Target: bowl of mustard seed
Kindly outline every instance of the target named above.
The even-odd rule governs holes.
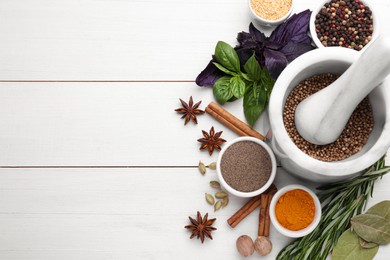
[[[252,16],[260,25],[267,26],[274,26],[278,25],[282,23],[291,15],[293,8],[293,0],[249,0],[249,8]]]
[[[377,37],[379,29],[376,12],[372,7],[368,0],[324,0],[319,2],[312,12],[310,20],[310,32],[314,43],[319,48],[323,47],[338,46],[356,50],[359,51],[369,44],[373,39]]]

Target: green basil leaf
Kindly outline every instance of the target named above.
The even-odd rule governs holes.
[[[244,66],[244,68],[247,73],[249,77],[252,81],[259,81],[262,75],[260,64],[258,62],[255,57],[255,54],[253,54],[247,61]]]
[[[230,79],[230,87],[233,94],[236,98],[241,98],[245,93],[245,83],[240,77],[236,76]]]
[[[214,83],[213,88],[213,92],[214,96],[216,99],[220,104],[224,104],[230,99],[233,97],[233,94],[230,87],[230,76],[225,76],[220,78]]]
[[[359,243],[362,248],[364,248],[368,249],[373,248],[379,245],[377,244],[372,242],[368,242],[363,239],[359,237]]]
[[[267,101],[268,101],[274,85],[275,83],[275,82],[271,77],[267,69],[265,68],[264,67],[261,71],[261,83],[264,89],[267,94]]]
[[[368,242],[373,242],[379,244],[385,244],[390,243],[390,221],[381,216],[370,214],[362,214],[357,216],[356,216],[351,219],[351,223],[352,227],[359,237],[360,237]]]
[[[246,119],[249,124],[249,125],[253,126],[264,110],[267,103],[267,93],[263,90],[261,86],[256,83],[254,83],[252,88],[248,89],[244,96],[244,100],[243,104],[244,108],[244,114]]]
[[[215,51],[215,57],[218,63],[220,64],[227,69],[234,72],[240,72],[240,63],[239,58],[236,52],[233,47],[232,47],[228,44],[222,41],[219,41],[216,46]]]
[[[369,214],[381,216],[390,221],[390,201],[388,200],[386,200],[376,204],[369,209],[367,210],[366,214]]]
[[[229,102],[233,102],[237,100],[236,96],[235,98],[234,95],[227,101]]]
[[[248,74],[244,73],[239,74],[247,81],[249,82],[253,82],[254,81],[250,78],[249,78]]]
[[[230,75],[235,76],[238,74],[236,73],[235,73],[227,69],[218,63],[217,62],[213,62],[214,65],[220,70],[226,74]]]
[[[332,255],[332,260],[369,260],[373,259],[377,252],[379,247],[378,246],[368,249],[362,248],[359,243],[359,239],[357,235],[353,232],[348,229],[340,236],[334,249]]]

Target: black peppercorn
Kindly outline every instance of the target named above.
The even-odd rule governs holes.
[[[324,5],[316,16],[315,23],[316,32],[319,39],[325,39],[324,36],[332,36],[329,41],[322,40],[323,45],[330,46],[342,46],[358,50],[362,49],[372,38],[373,26],[372,12],[361,0],[347,0],[343,1],[337,0],[332,0]]]

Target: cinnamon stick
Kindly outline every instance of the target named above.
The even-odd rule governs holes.
[[[274,195],[277,191],[277,187],[273,184],[271,184],[271,186],[263,193],[267,194],[271,194]]]
[[[260,207],[261,206],[259,215],[258,236],[264,236],[268,237],[270,232],[270,222],[269,207],[272,199],[274,195],[277,191],[277,188],[273,185],[272,189],[268,189],[265,193],[261,194],[261,199],[260,197],[261,203]]]
[[[259,195],[252,198],[248,201],[234,214],[227,220],[228,224],[233,228],[237,226],[241,221],[253,211],[260,205],[260,195]]]
[[[260,200],[261,194],[257,196],[253,197],[249,200],[235,213],[227,220],[228,224],[233,228],[235,227],[247,216],[258,207],[259,207],[261,202]],[[276,186],[272,183],[271,185],[264,193],[268,194],[271,193],[275,194],[277,190]]]
[[[206,107],[205,109],[206,113],[210,114],[210,115],[216,119],[221,123],[226,126],[237,134],[241,136],[246,136],[247,134],[239,128],[232,124],[226,119],[213,110],[209,107]]]
[[[265,216],[265,221],[264,236],[269,237],[270,231],[270,212],[269,214],[270,208],[269,209],[270,205],[272,199],[274,195],[275,194],[270,194],[268,195],[267,206]]]
[[[265,231],[265,224],[267,204],[268,198],[268,194],[263,194],[265,193],[261,194],[260,199],[261,203],[260,204],[259,221],[258,228],[258,236],[263,236]]]
[[[257,138],[261,140],[264,140],[264,136],[259,133],[249,126],[240,120],[223,108],[218,105],[214,102],[212,102],[205,108],[206,112],[215,118],[215,119],[223,124],[241,136],[251,136]]]

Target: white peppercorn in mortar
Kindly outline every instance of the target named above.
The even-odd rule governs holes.
[[[290,93],[286,100],[283,113],[283,117],[284,125],[289,136],[296,146],[305,153],[315,159],[327,162],[343,160],[359,152],[366,143],[373,129],[374,125],[373,113],[371,105],[367,97],[360,103],[351,116],[348,122],[340,136],[335,142],[325,145],[315,145],[305,140],[298,132],[295,126],[295,111],[298,104],[306,98],[329,85],[337,79],[339,75],[328,73],[324,73],[310,77],[300,82]]]

